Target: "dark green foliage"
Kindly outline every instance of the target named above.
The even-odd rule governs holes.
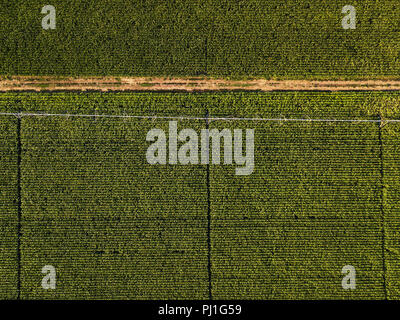
[[[6,116],[0,116],[0,230],[1,234],[0,249],[0,299],[12,299],[17,297],[17,284],[18,262],[17,250],[18,216],[17,163],[17,118]]]
[[[399,7],[397,2],[392,0],[374,1],[355,1],[351,3],[357,9],[357,28],[353,30],[344,30],[341,25],[343,6],[350,3],[344,1],[254,0],[239,1],[225,0],[158,1],[90,0],[55,0],[50,3],[57,8],[57,30],[43,30],[41,26],[43,1],[33,0],[3,0],[0,6],[0,74],[49,75],[100,75],[161,76],[201,76],[243,78],[252,77],[309,79],[344,78],[348,79],[397,78],[400,72],[399,55]]]

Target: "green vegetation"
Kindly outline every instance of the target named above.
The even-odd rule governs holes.
[[[387,241],[386,245],[385,258],[387,262],[387,271],[389,283],[388,290],[390,296],[400,299],[400,268],[399,264],[400,254],[400,244],[399,240],[400,234],[400,221],[399,217],[400,203],[400,181],[399,177],[400,167],[400,128],[399,124],[392,124],[382,127],[382,145],[384,164],[384,209],[386,218],[385,221],[385,237]]]
[[[277,299],[316,299],[320,298],[357,299],[399,299],[398,238],[398,125],[389,123],[382,127],[377,122],[361,122],[209,121],[210,128],[255,129],[255,170],[250,176],[235,176],[233,165],[148,165],[145,156],[147,147],[146,134],[152,128],[168,129],[168,120],[128,118],[21,117],[21,196],[22,208],[21,231],[21,299],[75,299],[80,298],[133,299],[208,299],[210,283],[212,298]],[[163,116],[186,116],[287,118],[362,119],[398,118],[399,93],[305,93],[297,92],[255,93],[73,93],[0,93],[0,112],[26,112]],[[8,242],[1,242],[2,277],[10,284],[0,297],[14,297],[16,289],[16,169],[16,118],[2,116],[1,121],[5,156],[2,167],[8,178],[9,192],[1,194],[9,214],[4,235]],[[343,291],[341,268],[347,264],[354,265],[357,271],[357,290]],[[41,289],[42,267],[49,264],[57,268],[57,290]],[[206,126],[206,120],[178,120],[179,129],[192,128],[197,132]],[[211,283],[208,274],[208,258],[211,262]],[[211,246],[208,251],[208,236]]]
[[[0,299],[13,299],[17,297],[18,265],[17,261],[18,208],[18,197],[17,182],[18,178],[17,147],[17,119],[12,117],[2,116],[0,118],[0,211],[0,230],[1,234],[0,249]]]
[[[375,1],[371,0],[355,1],[351,3],[357,9],[357,29],[345,31],[340,24],[344,14],[340,13],[346,1],[330,1],[296,0],[278,1],[248,0],[244,1],[218,0],[166,1],[148,0],[144,1],[104,0],[69,1],[55,0],[50,3],[57,9],[57,30],[43,30],[41,26],[43,1],[5,0],[0,5],[0,75],[80,75],[181,76],[202,76],[236,78],[261,77],[275,79],[319,79],[398,78],[400,71],[400,36],[398,27],[400,12],[398,4],[392,0]]]
[[[211,171],[211,196],[213,260],[214,297],[222,299],[305,299],[325,297],[332,298],[384,298],[382,260],[382,245],[380,199],[381,191],[378,134],[379,126],[375,124],[269,123],[255,123],[243,121],[230,123],[229,128],[256,128],[256,164],[254,173],[244,178],[235,177],[229,167],[214,166]],[[341,287],[341,267],[349,264],[356,266],[358,273],[357,290],[348,292]],[[218,128],[227,127],[225,122],[217,122],[213,125]]]
[[[207,297],[207,236],[205,168],[157,166],[148,165],[144,156],[146,152],[145,133],[154,127],[165,127],[166,122],[133,120],[126,121],[116,120],[30,118],[23,120],[22,142],[24,146],[23,160],[24,190],[23,196],[22,249],[24,253],[22,269],[23,298],[56,298],[155,299],[203,299]],[[45,264],[56,265],[60,273],[57,292],[47,292],[39,286],[42,276],[38,271]]]

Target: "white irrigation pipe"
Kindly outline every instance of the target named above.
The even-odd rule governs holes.
[[[94,117],[101,118],[123,118],[146,119],[153,119],[176,120],[194,120],[217,121],[270,121],[283,122],[287,121],[296,122],[364,122],[372,123],[393,122],[400,122],[400,119],[386,119],[388,120],[380,119],[316,119],[294,118],[252,118],[230,117],[202,117],[180,116],[152,116],[130,115],[119,115],[97,114],[73,114],[29,113],[8,113],[0,112],[0,116],[15,116],[19,118],[24,117],[76,117],[90,118]]]

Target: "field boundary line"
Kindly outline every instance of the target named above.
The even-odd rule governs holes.
[[[158,119],[167,120],[188,120],[211,121],[239,121],[282,122],[348,122],[361,123],[365,122],[370,123],[392,123],[390,122],[400,123],[400,119],[344,119],[322,118],[262,118],[256,117],[252,118],[240,117],[207,117],[185,116],[166,116],[148,115],[150,116],[142,115],[123,115],[101,114],[82,114],[60,113],[23,113],[25,112],[14,113],[0,112],[0,116],[14,116],[18,118],[27,117],[65,117],[99,118],[145,119],[154,120]]]

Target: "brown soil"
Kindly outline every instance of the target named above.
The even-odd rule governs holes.
[[[332,81],[287,80],[247,80],[239,81],[218,79],[198,78],[180,78],[110,77],[89,77],[85,78],[38,76],[14,76],[12,77],[0,76],[0,91],[42,91],[65,90],[76,90],[83,91],[87,90],[110,91],[174,91],[178,90],[185,91],[215,91],[222,90],[275,91],[280,90],[303,91],[353,91],[358,90],[369,91],[400,90],[400,80]]]

